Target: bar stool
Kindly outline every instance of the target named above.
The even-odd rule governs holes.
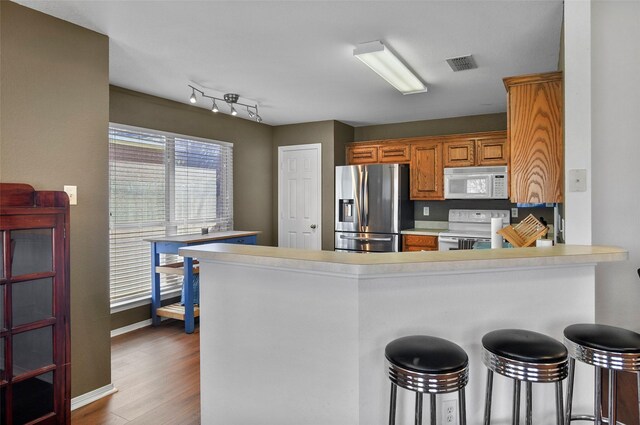
[[[430,393],[430,425],[436,425],[436,394],[458,392],[459,425],[466,425],[466,418],[465,387],[468,381],[468,357],[465,351],[457,345],[444,339],[430,336],[417,335],[403,337],[390,342],[385,349],[385,355],[389,365],[388,369],[391,386],[389,425],[395,425],[397,388],[398,386],[416,393],[415,412],[415,425],[422,425],[422,413],[423,393]]]
[[[535,332],[517,329],[507,329],[490,332],[482,338],[483,351],[482,360],[488,369],[485,404],[484,424],[489,425],[491,420],[491,409],[494,372],[514,380],[512,424],[519,425],[521,383],[525,381],[526,389],[526,425],[532,425],[532,383],[555,383],[556,397],[556,419],[558,425],[564,425],[562,390],[562,381],[567,375],[567,350],[563,344],[548,336]]]
[[[586,420],[594,421],[596,425],[604,423],[602,418],[601,375],[602,369],[609,370],[608,406],[609,406],[607,423],[616,425],[617,419],[616,408],[617,402],[617,393],[616,389],[617,371],[623,371],[637,373],[638,390],[640,391],[640,334],[626,329],[606,325],[590,324],[575,324],[566,327],[564,331],[565,343],[568,349],[570,357],[567,396],[566,421],[568,425],[571,421]],[[576,360],[591,365],[595,367],[594,415],[577,415],[572,417],[572,402]]]

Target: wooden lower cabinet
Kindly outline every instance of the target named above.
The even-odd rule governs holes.
[[[410,200],[439,200],[444,199],[444,186],[442,152],[443,144],[438,141],[415,144],[411,146],[410,179]]]
[[[617,422],[628,425],[635,424],[640,424],[640,416],[638,400],[638,393],[637,374],[625,372],[618,372],[616,389],[617,391]],[[608,407],[608,371],[603,369],[602,378],[603,385],[602,392],[602,403],[605,417]]]
[[[402,252],[413,251],[438,251],[438,237],[430,235],[403,235],[402,246]]]

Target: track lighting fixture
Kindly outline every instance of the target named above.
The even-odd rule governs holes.
[[[194,104],[197,103],[196,91],[204,98],[212,99],[212,104],[211,111],[215,113],[220,112],[216,102],[217,101],[225,101],[229,107],[229,113],[233,116],[237,116],[238,112],[235,107],[236,104],[245,107],[250,118],[254,118],[258,123],[262,123],[262,119],[258,113],[258,105],[250,105],[238,102],[239,98],[239,95],[234,93],[228,93],[223,96],[223,98],[219,98],[205,94],[204,92],[189,84],[188,87],[192,88],[192,93],[189,98],[190,102]]]

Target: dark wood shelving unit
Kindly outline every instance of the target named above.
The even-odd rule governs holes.
[[[69,201],[65,192],[36,191],[29,185],[0,183],[0,425],[39,425],[70,424],[70,384],[69,271]]]

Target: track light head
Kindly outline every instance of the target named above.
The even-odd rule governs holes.
[[[262,118],[259,116],[257,104],[251,105],[239,102],[240,95],[233,93],[227,93],[221,98],[209,95],[197,88],[191,85],[187,86],[193,90],[189,98],[190,103],[194,104],[197,103],[197,97],[196,92],[200,94],[204,98],[212,99],[211,111],[214,113],[220,112],[216,101],[226,102],[230,109],[229,112],[231,116],[238,116],[238,112],[235,106],[245,107],[249,118],[254,119],[259,123],[262,122]]]

